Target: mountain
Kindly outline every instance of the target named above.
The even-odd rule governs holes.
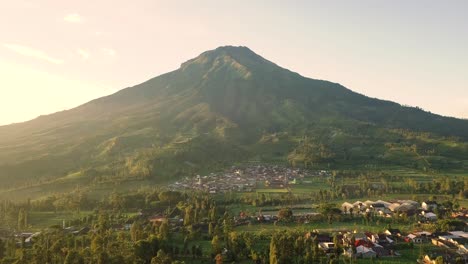
[[[335,83],[307,78],[274,64],[245,47],[225,46],[206,52],[182,64],[180,68],[114,94],[97,99],[73,109],[37,118],[28,122],[0,127],[0,179],[2,192],[35,188],[45,192],[64,191],[77,186],[129,184],[134,181],[160,182],[200,172],[205,172],[244,162],[272,162],[289,163],[296,166],[364,167],[370,164],[377,166],[400,166],[423,170],[462,170],[467,168],[468,146],[468,121],[429,113],[422,110],[364,96]]]

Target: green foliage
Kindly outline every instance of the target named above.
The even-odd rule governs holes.
[[[211,243],[213,255],[214,253],[215,255],[219,253],[221,253],[222,247],[222,245],[220,239],[217,235],[215,235],[212,240]]]
[[[151,259],[151,264],[171,264],[172,262],[171,258],[162,250],[160,249],[157,253],[157,255]]]
[[[0,259],[1,259],[5,256],[6,252],[6,242],[2,239],[0,239]]]
[[[289,208],[281,208],[278,213],[278,219],[281,221],[287,222],[291,221],[293,217],[293,213],[291,209]]]
[[[84,261],[82,256],[75,250],[70,250],[67,254],[65,258],[64,264],[84,264]]]

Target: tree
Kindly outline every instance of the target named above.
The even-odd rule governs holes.
[[[290,232],[283,231],[274,234],[271,239],[270,244],[270,263],[290,263],[295,260],[291,258],[296,254],[295,249],[295,235]],[[301,257],[303,254],[303,252],[300,252]]]
[[[160,249],[157,253],[157,255],[151,259],[151,264],[171,264],[172,262],[171,258],[162,250]]]
[[[281,208],[278,213],[278,218],[280,221],[284,221],[288,222],[292,220],[293,214],[292,210],[289,208]]]
[[[167,240],[169,237],[169,228],[168,221],[166,220],[164,221],[163,221],[159,228],[159,235],[162,240]]]
[[[215,235],[212,240],[211,242],[212,248],[212,252],[215,254],[220,253],[222,249],[222,245],[220,240],[218,236],[216,235]]]
[[[22,230],[27,227],[27,211],[23,208],[22,207],[19,211],[18,216],[18,229],[21,230]]]
[[[341,211],[339,208],[335,207],[335,204],[329,203],[324,203],[326,204],[321,204],[319,209],[321,214],[327,217],[328,219],[328,223],[331,224],[334,216],[336,216],[341,215]]]
[[[211,221],[209,224],[208,233],[210,237],[214,237],[213,236],[214,231],[213,224]]]
[[[212,206],[209,210],[209,220],[211,221],[215,221],[216,219],[216,214],[217,216],[216,211],[217,211],[216,206]]]
[[[320,252],[319,251],[319,247],[318,238],[315,236],[313,236],[312,239],[312,255],[314,262],[314,263],[318,262]]]
[[[64,263],[65,264],[84,264],[84,260],[82,256],[80,255],[78,251],[74,250],[70,250],[66,256]]]
[[[333,237],[333,242],[335,246],[334,251],[335,257],[338,257],[339,251],[341,248],[340,244],[341,244],[338,238],[337,234],[336,233]]]
[[[99,253],[97,259],[97,264],[106,264],[110,262],[110,259],[108,253],[104,251],[103,251]]]
[[[109,219],[109,215],[105,213],[100,213],[98,218],[98,222],[96,228],[97,233],[101,234],[102,236],[108,229],[109,231],[110,226]]]
[[[104,249],[103,244],[104,246],[104,240],[102,236],[98,234],[96,235],[95,235],[91,242],[91,251],[95,254],[97,254],[103,251]]]
[[[1,259],[5,256],[6,250],[6,245],[5,240],[4,242],[1,238],[0,241],[0,259]]]
[[[39,264],[46,263],[48,258],[47,253],[48,253],[43,244],[39,242],[36,242],[33,246],[31,254],[32,256],[32,264]]]
[[[154,253],[153,254],[152,246],[150,242],[146,240],[141,240],[137,242],[136,242],[134,246],[134,252],[135,256],[146,263],[150,262]]]
[[[277,242],[276,240],[272,238],[270,244],[270,253],[269,257],[270,261],[270,264],[278,264],[278,257]]]
[[[435,264],[445,264],[445,262],[442,256],[438,256],[435,260]]]
[[[113,210],[117,211],[122,209],[124,205],[124,200],[122,196],[116,192],[113,192],[109,197],[109,203]]]
[[[174,191],[164,191],[160,193],[159,193],[158,197],[160,200],[161,201],[166,202],[170,204],[175,204],[182,199],[182,195],[180,192]]]
[[[223,221],[223,232],[226,237],[227,237],[230,232],[232,231],[233,227],[233,225],[231,220],[229,217],[227,218]]]
[[[132,224],[132,225],[130,229],[130,233],[132,241],[135,242],[142,239],[143,237],[143,227],[140,222],[136,221]]]
[[[296,257],[296,263],[300,263],[301,259],[303,259],[305,246],[305,242],[302,236],[298,236],[295,241],[294,248],[295,252],[294,256]]]
[[[53,259],[58,263],[62,261],[63,261],[62,256],[62,249],[64,246],[64,242],[62,238],[58,239],[54,242],[52,244],[49,249],[49,250],[53,255],[54,256]]]
[[[184,225],[187,226],[192,224],[193,222],[193,210],[192,206],[187,206],[185,209],[184,221]]]

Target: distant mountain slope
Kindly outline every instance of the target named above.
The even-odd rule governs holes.
[[[335,83],[307,78],[283,68],[263,58],[245,47],[226,46],[205,52],[199,56],[182,64],[180,68],[109,96],[97,99],[73,109],[46,116],[24,123],[0,127],[0,189],[28,185],[57,183],[72,174],[84,184],[99,181],[123,181],[133,177],[158,181],[207,169],[221,168],[236,162],[250,161],[275,162],[288,162],[295,165],[332,164],[331,166],[363,166],[367,164],[384,164],[413,167],[426,170],[463,169],[468,155],[468,121],[432,114],[422,110],[364,96]]]

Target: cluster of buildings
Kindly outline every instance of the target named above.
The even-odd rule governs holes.
[[[396,229],[388,229],[384,233],[376,234],[369,232],[353,232],[345,230],[336,232],[334,236],[328,233],[320,233],[316,230],[312,232],[307,233],[305,237],[313,237],[318,240],[319,248],[324,251],[325,254],[331,254],[342,253],[346,256],[356,258],[370,258],[393,257],[397,257],[401,255],[395,250],[396,241],[401,232]]]
[[[424,263],[430,264],[434,257],[442,256],[445,260],[446,263],[450,263],[450,260],[456,256],[464,260],[463,264],[468,262],[468,232],[462,231],[452,231],[448,232],[437,232],[432,234],[428,233],[423,236],[420,243],[430,242],[435,245],[439,247],[442,254],[435,255],[433,254],[429,254],[424,257]]]
[[[346,214],[359,214],[372,213],[384,217],[392,217],[396,214],[400,215],[404,214],[407,216],[419,215],[422,221],[437,221],[437,216],[434,212],[440,205],[433,201],[425,201],[421,203],[411,200],[398,200],[389,202],[381,200],[373,201],[368,200],[364,202],[360,201],[353,202],[344,202],[341,206],[341,210]]]
[[[308,233],[305,236],[314,237],[318,240],[319,247],[326,254],[335,254],[341,251],[345,256],[357,258],[373,258],[398,257],[402,255],[398,251],[402,243],[409,242],[416,244],[431,243],[439,247],[425,255],[417,262],[424,264],[432,264],[437,263],[436,259],[441,257],[445,261],[442,263],[468,263],[468,233],[464,231],[457,231],[440,233],[420,232],[416,232],[403,236],[400,230],[390,228],[381,233],[376,234],[371,232],[365,232],[359,233],[347,231],[339,231],[333,236],[327,233],[320,233],[316,231]]]
[[[296,169],[279,166],[257,165],[259,166],[239,167],[232,167],[227,171],[220,173],[212,173],[203,176],[199,175],[192,177],[187,177],[174,183],[169,185],[169,189],[176,190],[199,190],[206,191],[213,194],[218,193],[222,193],[231,191],[248,192],[254,191],[257,186],[271,188],[286,188],[291,184],[296,184],[297,181],[303,179],[308,176],[319,175],[328,175],[327,171],[310,172],[303,169]]]

